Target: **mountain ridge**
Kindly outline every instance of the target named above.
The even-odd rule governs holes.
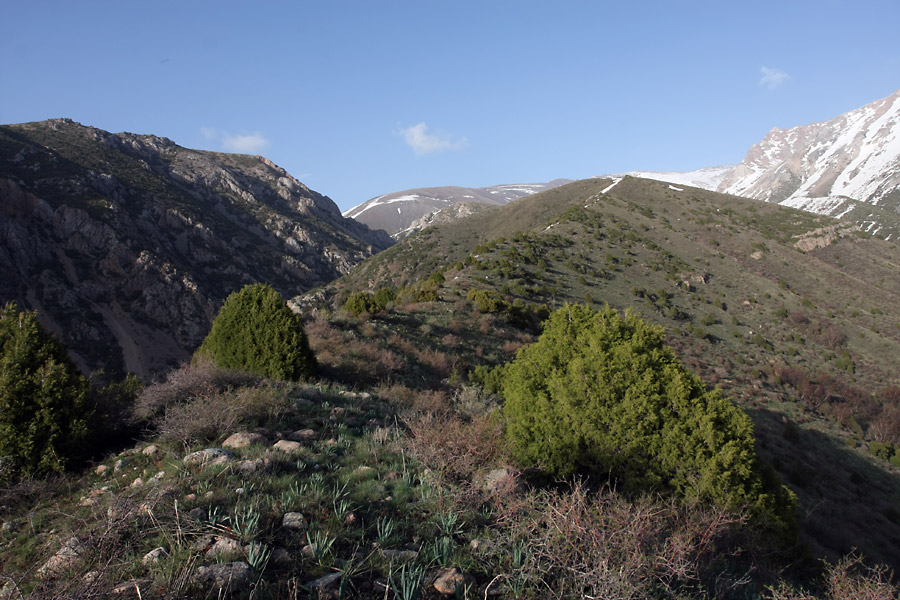
[[[148,379],[185,359],[201,341],[224,296],[247,283],[266,281],[287,296],[322,284],[349,270],[355,263],[393,243],[386,235],[344,218],[332,200],[311,190],[269,160],[259,156],[235,155],[186,149],[163,137],[126,133],[113,134],[65,118],[0,127],[0,300],[16,300],[22,308],[37,309],[45,325],[62,338],[82,370],[132,371]]]
[[[546,183],[518,184],[504,184],[479,188],[448,186],[417,188],[380,195],[343,212],[343,216],[352,218],[374,229],[380,229],[395,237],[402,238],[419,229],[413,225],[418,221],[423,220],[427,221],[429,216],[442,209],[458,203],[477,203],[491,205],[502,205],[522,197],[531,195],[572,181],[565,179],[557,179]]]

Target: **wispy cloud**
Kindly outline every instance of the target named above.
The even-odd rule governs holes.
[[[427,133],[427,126],[424,121],[410,127],[399,130],[399,134],[418,156],[449,150],[460,150],[468,146],[468,140],[464,138],[454,140],[450,135],[442,133],[432,134]]]
[[[235,134],[206,127],[201,127],[201,132],[206,139],[218,147],[220,147],[229,152],[248,154],[260,154],[266,150],[269,145],[269,141],[261,132],[243,133]]]
[[[778,68],[773,68],[762,66],[760,70],[762,75],[761,79],[759,81],[759,85],[773,91],[791,77],[790,75]]]

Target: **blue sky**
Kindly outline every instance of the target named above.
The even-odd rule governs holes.
[[[241,2],[189,0],[174,2],[1,0],[0,124],[64,117],[107,130],[157,134],[186,147],[263,154],[345,209],[382,193],[438,185],[481,186],[586,177],[630,170],[684,170],[737,162],[770,129],[824,120],[888,95],[900,88],[900,4],[897,0],[737,1],[681,1],[555,2],[467,0]]]

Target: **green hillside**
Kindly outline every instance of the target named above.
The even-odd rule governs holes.
[[[327,373],[357,386],[389,382],[415,388],[454,388],[476,367],[507,363],[519,347],[536,339],[542,304],[551,309],[570,301],[633,309],[644,318],[664,326],[680,359],[748,411],[755,421],[759,449],[798,496],[804,517],[802,526],[813,554],[835,557],[856,548],[891,565],[900,566],[899,457],[894,459],[900,431],[897,357],[900,344],[898,308],[900,249],[826,217],[692,188],[678,189],[661,182],[626,178],[613,187],[610,180],[584,180],[418,234],[362,263],[351,274],[295,302],[311,315],[311,340]],[[351,293],[389,287],[397,291],[398,302],[386,311],[354,317],[341,308]]]

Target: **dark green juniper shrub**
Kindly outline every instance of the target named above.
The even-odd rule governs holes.
[[[502,386],[508,435],[515,455],[524,465],[535,465],[556,476],[568,476],[578,472],[612,476],[626,491],[667,493],[693,501],[705,501],[732,508],[748,508],[752,514],[772,520],[779,530],[793,526],[793,496],[761,465],[754,448],[753,426],[749,417],[715,390],[708,391],[699,377],[687,370],[664,343],[664,328],[644,322],[628,310],[623,316],[609,307],[596,312],[585,306],[567,304],[550,316],[538,341],[520,350],[515,360],[504,369]]]
[[[299,315],[293,313],[279,293],[269,285],[260,283],[246,286],[228,297],[214,321],[210,333],[197,351],[196,358],[209,358],[219,367],[244,371],[275,379],[286,380],[310,379],[315,373],[316,363]]]
[[[92,411],[89,396],[90,386],[84,377],[78,374],[62,345],[42,329],[35,312],[20,312],[14,301],[0,308],[0,481],[12,481],[24,477],[63,471],[86,453],[86,441],[89,437]]]

